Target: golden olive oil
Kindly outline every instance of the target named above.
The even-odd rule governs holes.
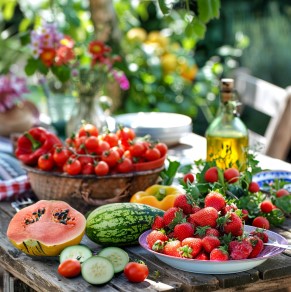
[[[239,170],[244,170],[246,163],[246,156],[248,144],[248,136],[236,137],[225,137],[207,136],[207,162],[215,159],[218,167],[225,169],[230,167],[234,167],[239,169],[238,165],[241,166]]]

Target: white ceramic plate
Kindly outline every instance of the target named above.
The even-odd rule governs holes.
[[[178,143],[180,138],[187,134],[192,132],[192,122],[191,118],[185,115],[178,114],[174,113],[156,112],[139,112],[137,113],[123,114],[115,117],[116,123],[133,128],[138,136],[150,135],[152,139],[161,141],[169,145]]]
[[[279,179],[284,181],[288,183],[283,187],[286,189],[290,192],[291,192],[291,172],[287,171],[275,170],[271,171],[265,171],[258,173],[253,176],[253,181],[257,182],[262,189],[268,190],[268,187],[264,185],[268,184],[273,183],[275,179]]]
[[[285,249],[271,246],[265,246],[263,251],[259,255],[257,258],[252,259],[238,260],[220,261],[200,260],[181,258],[165,255],[154,251],[148,248],[146,241],[146,237],[150,232],[152,230],[148,230],[141,235],[139,239],[139,244],[149,252],[155,255],[158,259],[167,264],[177,269],[189,272],[208,274],[225,274],[241,272],[251,269],[265,262],[269,258],[281,253]],[[271,231],[267,231],[269,237],[269,241],[277,242],[281,244],[287,244],[287,240],[280,235],[276,233]],[[245,225],[245,232],[249,233],[256,228],[254,227]]]

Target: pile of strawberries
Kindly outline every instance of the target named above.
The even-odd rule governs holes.
[[[217,192],[211,191],[205,198],[204,204],[203,208],[198,207],[187,194],[182,194],[177,197],[173,207],[169,209],[164,213],[163,217],[157,216],[152,225],[152,229],[146,238],[149,249],[171,256],[201,260],[214,260],[219,261],[238,260],[257,257],[263,249],[263,243],[268,241],[268,236],[264,229],[257,229],[249,234],[244,234],[244,222],[242,218],[242,212],[237,208],[235,204],[227,204],[224,196]]]

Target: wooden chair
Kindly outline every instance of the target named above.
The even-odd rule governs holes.
[[[291,86],[284,89],[265,81],[250,75],[243,71],[237,71],[234,78],[235,80],[235,87],[242,105],[240,110],[241,114],[241,118],[249,129],[250,135],[250,146],[259,145],[258,151],[269,156],[280,159],[285,160],[290,150],[291,142]]]

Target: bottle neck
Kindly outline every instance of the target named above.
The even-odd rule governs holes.
[[[229,116],[237,116],[237,99],[234,92],[232,91],[225,91],[227,92],[221,91],[220,96],[220,106],[219,113],[217,114],[221,114]]]

